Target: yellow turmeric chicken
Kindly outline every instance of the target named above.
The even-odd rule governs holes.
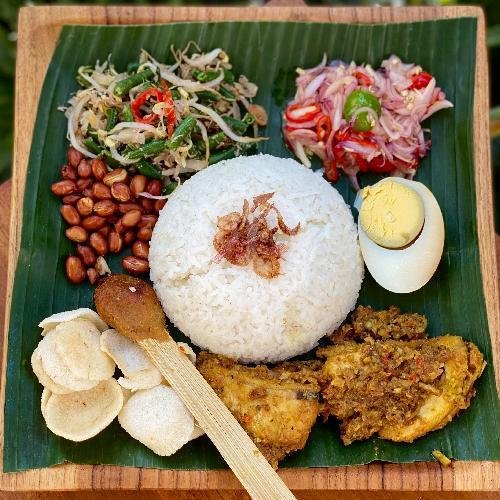
[[[198,369],[254,441],[257,446],[274,468],[278,467],[278,462],[289,453],[303,448],[320,411],[319,388],[315,373],[322,366],[318,361],[283,363],[276,368],[270,369],[263,365],[255,367],[244,366],[229,358],[202,352],[199,356],[197,362]]]

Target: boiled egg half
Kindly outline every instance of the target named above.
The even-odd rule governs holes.
[[[390,177],[360,191],[354,203],[359,212],[358,229],[360,248],[368,270],[377,283],[389,291],[397,293],[408,293],[418,290],[428,282],[436,271],[442,255],[444,246],[444,222],[440,208],[432,192],[422,183],[401,178]]]

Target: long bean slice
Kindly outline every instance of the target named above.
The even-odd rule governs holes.
[[[235,76],[234,76],[233,72],[228,69],[224,68],[223,73],[224,71],[224,82],[232,84],[235,80]]]
[[[236,148],[233,146],[229,148],[220,152],[213,154],[209,156],[208,164],[211,165],[220,162],[220,161],[232,158],[235,156]]]
[[[164,186],[162,190],[162,195],[168,195],[172,193],[177,188],[178,184],[177,182],[173,181]]]
[[[126,95],[132,88],[144,82],[151,80],[155,74],[150,68],[146,68],[146,69],[128,77],[118,82],[115,87],[113,93],[118,97],[122,97]]]
[[[234,118],[230,116],[223,116],[224,120],[235,133],[242,135],[247,131],[249,124],[242,120],[239,120]]]
[[[138,159],[156,155],[160,153],[167,148],[167,141],[163,140],[153,140],[131,151],[127,154],[127,158],[132,159]]]
[[[226,139],[228,139],[224,132],[221,131],[215,134],[208,136],[209,150],[213,150],[217,148],[222,144],[223,144]],[[197,148],[195,149],[200,152],[200,154],[205,152],[205,143],[203,140],[199,140],[193,145]]]
[[[218,71],[213,70],[201,71],[197,70],[193,70],[193,72],[192,73],[195,79],[202,83],[205,83],[211,81],[220,76],[220,72]]]
[[[88,150],[97,155],[98,155],[102,152],[102,148],[99,145],[92,137],[89,137],[83,141],[83,143]]]
[[[112,107],[108,109],[106,113],[107,117],[106,130],[109,131],[114,128],[118,121],[118,111],[116,108]]]
[[[219,89],[219,93],[227,100],[233,101],[237,98],[236,97],[233,92],[232,92],[223,86],[221,85]]]
[[[171,88],[170,91],[171,95],[174,100],[178,100],[181,99],[181,95],[178,89],[174,88]]]
[[[154,165],[147,161],[142,158],[140,161],[134,164],[140,174],[144,175],[149,178],[157,179],[161,180],[163,178],[161,173]]]
[[[246,113],[242,120],[243,122],[248,124],[249,125],[253,124],[255,121],[255,117],[251,114],[250,113]]]
[[[112,168],[116,168],[121,165],[120,164],[116,159],[112,157],[111,153],[106,149],[102,149],[99,155],[108,166]]]
[[[133,122],[134,120],[134,118],[131,109],[130,104],[127,103],[124,107],[122,113],[122,115],[123,121],[128,122]]]
[[[215,102],[220,100],[220,96],[214,92],[208,91],[200,91],[195,94],[197,95],[199,99],[206,101],[210,101]]]
[[[171,138],[166,142],[166,146],[170,149],[175,149],[179,147],[191,134],[196,124],[196,120],[193,116],[189,116],[184,118],[174,131]]]

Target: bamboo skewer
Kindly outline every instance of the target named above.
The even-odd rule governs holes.
[[[169,335],[165,325],[163,312],[152,287],[143,281],[126,275],[112,275],[97,287],[94,296],[97,310],[103,320],[121,333],[136,341],[143,348],[212,441],[251,497],[257,500],[286,500],[295,498],[240,425],[196,368]]]

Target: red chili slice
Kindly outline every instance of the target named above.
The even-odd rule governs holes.
[[[164,79],[161,82],[164,92],[164,101],[166,104],[167,132],[169,138],[172,134],[174,129],[176,118],[174,102],[170,91]]]
[[[148,100],[153,97],[156,98],[157,102],[163,102],[163,93],[159,88],[152,87],[142,92],[132,101],[131,106],[131,110],[133,115],[136,122],[151,124],[155,122],[159,117],[157,114],[153,113],[143,115],[140,108],[147,103]]]
[[[338,181],[340,177],[340,173],[339,169],[336,165],[335,160],[325,160],[323,163],[325,170],[325,178],[331,182],[335,182],[334,183]]]
[[[415,90],[419,89],[426,88],[429,83],[433,77],[432,76],[432,75],[426,72],[422,72],[418,74],[413,76],[411,85],[407,88],[410,90]]]
[[[371,78],[367,75],[364,73],[360,71],[356,71],[355,73],[355,77],[357,78],[359,84],[365,86],[369,86],[373,83]]]
[[[369,163],[369,170],[376,173],[389,173],[396,169],[393,164],[381,155],[378,155],[372,159]]]
[[[320,104],[316,104],[305,106],[298,104],[294,104],[288,106],[285,111],[285,115],[287,120],[291,121],[300,122],[299,123],[308,121],[314,118],[321,110]]]
[[[175,125],[175,109],[173,100],[169,89],[165,81],[162,80],[162,89],[152,87],[140,93],[131,104],[131,110],[135,121],[140,123],[151,124],[155,124],[160,117],[161,116],[153,112],[145,115],[142,114],[141,107],[147,103],[150,98],[155,98],[157,102],[163,102],[166,104],[165,111],[165,116],[167,120],[167,133],[170,138]]]
[[[317,139],[319,141],[325,141],[329,136],[332,130],[332,125],[331,120],[329,116],[322,114],[316,123],[316,127]]]

